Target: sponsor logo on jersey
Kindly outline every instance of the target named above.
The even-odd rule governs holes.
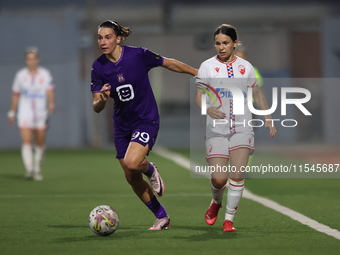
[[[243,75],[245,74],[245,67],[243,65],[239,65],[238,68],[239,72]]]
[[[233,93],[225,88],[216,88],[216,92],[217,92],[220,98],[233,98]],[[247,95],[244,91],[243,91],[242,92],[244,96],[245,99]]]
[[[120,100],[124,102],[127,101],[132,100],[134,97],[134,93],[133,88],[131,84],[125,84],[127,85],[122,85],[116,88],[116,90],[118,94]]]
[[[216,72],[219,73],[220,68],[219,67],[215,67]]]
[[[117,75],[118,77],[118,81],[121,83],[125,81],[125,77],[124,79],[123,74],[119,74]]]
[[[32,91],[25,89],[23,93],[24,96],[28,98],[45,98],[46,96],[46,94],[38,91]]]

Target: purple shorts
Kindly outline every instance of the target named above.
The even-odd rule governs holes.
[[[124,131],[117,128],[114,129],[114,141],[117,153],[116,158],[120,159],[124,158],[128,147],[131,142],[136,142],[144,146],[149,145],[149,152],[155,143],[158,133],[159,128],[159,124],[155,123],[151,121],[146,121],[138,122],[132,130],[128,132],[125,129]]]

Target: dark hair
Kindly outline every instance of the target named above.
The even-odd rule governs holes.
[[[124,40],[133,32],[127,27],[122,26],[115,21],[107,20],[101,24],[99,25],[98,29],[102,27],[114,29],[112,30],[115,32],[116,36],[121,36],[123,41]]]
[[[228,24],[223,24],[219,26],[214,33],[214,39],[215,41],[215,36],[221,33],[222,34],[229,36],[232,40],[234,42],[238,39],[238,35],[236,29],[232,26]]]
[[[25,51],[25,59],[29,53],[34,53],[38,59],[39,57],[38,48],[33,46],[29,47],[27,47]]]

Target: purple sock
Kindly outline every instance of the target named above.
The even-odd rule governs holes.
[[[167,215],[165,208],[163,207],[157,199],[155,195],[149,202],[145,203],[148,208],[153,212],[156,217],[156,218],[160,219],[166,217]]]
[[[149,162],[147,163],[149,163],[149,167],[147,171],[148,172],[146,172],[143,174],[149,177],[151,177],[154,171],[154,169],[153,165]]]

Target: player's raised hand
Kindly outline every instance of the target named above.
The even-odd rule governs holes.
[[[219,106],[211,107],[210,106],[207,110],[207,114],[213,119],[224,119],[226,116],[227,115],[223,112],[219,110],[221,106],[220,104]]]
[[[101,99],[105,102],[106,102],[110,95],[111,85],[107,83],[108,84],[104,84],[100,92]]]

